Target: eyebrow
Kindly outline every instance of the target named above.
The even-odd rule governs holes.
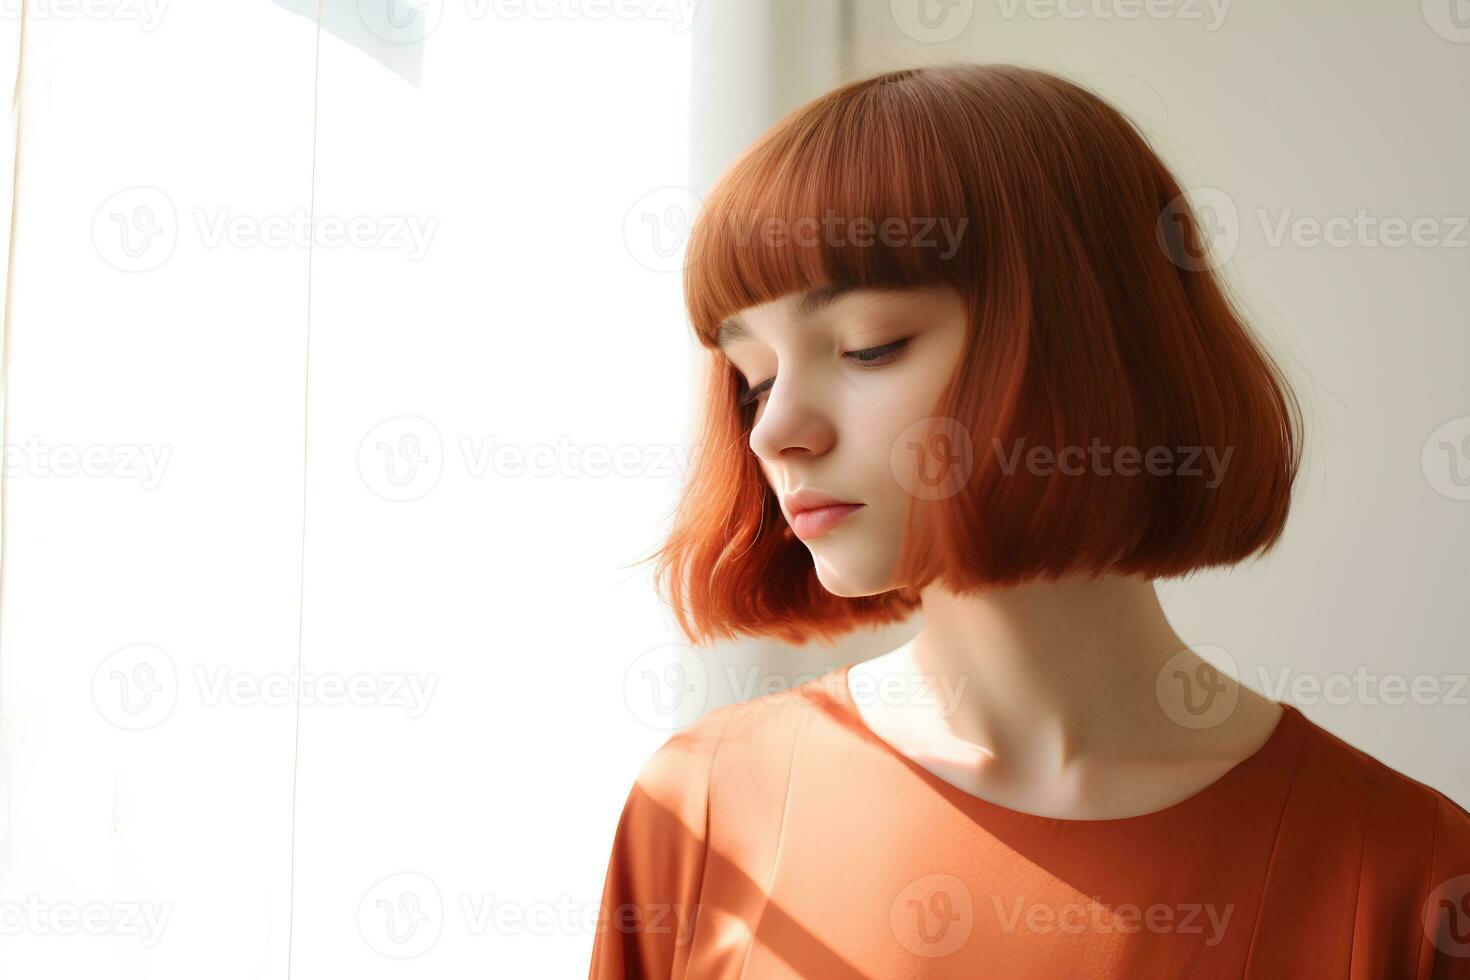
[[[796,312],[799,318],[809,318],[828,308],[844,295],[857,291],[859,287],[852,285],[825,285],[805,292],[800,296],[796,306]],[[716,331],[716,346],[723,348],[735,342],[747,339],[751,336],[748,326],[736,315],[732,315],[723,321]]]

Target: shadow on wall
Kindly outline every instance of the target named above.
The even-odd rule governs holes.
[[[274,0],[278,5],[315,23],[319,12],[321,29],[367,54],[416,88],[420,83],[425,41],[438,25],[443,7],[438,0],[314,0]]]

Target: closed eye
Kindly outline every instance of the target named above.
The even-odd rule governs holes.
[[[842,355],[865,369],[883,366],[895,360],[912,338],[904,338],[883,345],[847,352]],[[744,407],[756,401],[774,385],[775,377],[747,389],[738,396],[737,407]]]
[[[845,353],[844,357],[851,358],[865,367],[889,363],[907,344],[910,338],[904,338],[884,345]]]

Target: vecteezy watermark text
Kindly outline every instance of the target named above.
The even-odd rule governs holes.
[[[439,674],[362,670],[344,673],[291,666],[275,670],[242,670],[231,666],[194,663],[190,674],[199,705],[205,708],[272,709],[362,708],[399,710],[412,720],[426,714],[439,683]],[[172,655],[154,644],[138,643],[115,650],[99,663],[92,677],[92,697],[99,714],[114,726],[131,731],[149,730],[169,719],[187,687]]]
[[[814,247],[820,243],[833,247],[869,248],[878,245],[890,248],[942,248],[940,259],[948,260],[957,253],[969,221],[968,215],[953,221],[950,217],[912,217],[890,216],[879,218],[868,216],[844,217],[829,208],[821,217],[806,215],[794,218],[748,212],[742,217],[732,212],[727,216],[733,242],[745,248],[755,239],[770,247],[782,247],[789,243],[805,248]]]
[[[7,445],[0,461],[0,469],[6,477],[55,478],[71,478],[75,477],[137,479],[144,490],[156,489],[161,483],[174,447],[167,445],[127,444],[46,444],[30,436],[24,443]]]
[[[1031,20],[1072,20],[1089,19],[1102,21],[1169,20],[1184,22],[1200,22],[1204,31],[1212,33],[1221,29],[1233,0],[997,0],[1002,17],[1013,20],[1022,12]]]
[[[1350,673],[1339,671],[1323,675],[1295,672],[1288,666],[1279,667],[1274,676],[1265,666],[1258,671],[1260,689],[1272,699],[1296,704],[1363,705],[1453,705],[1464,707],[1470,704],[1470,673],[1428,674],[1379,673],[1360,664]]]
[[[1098,895],[1091,901],[1072,901],[1059,903],[1032,900],[1024,896],[1014,896],[1009,902],[996,895],[992,899],[993,908],[1002,929],[1009,933],[1024,931],[1043,934],[1054,933],[1103,935],[1111,933],[1131,934],[1143,931],[1201,936],[1204,946],[1214,946],[1221,942],[1234,910],[1233,902],[1220,908],[1211,903],[1151,903],[1143,906],[1129,903],[1106,905]]]
[[[473,479],[635,479],[682,479],[688,465],[688,448],[678,444],[583,444],[561,435],[555,442],[524,443],[477,434],[461,435],[449,446],[434,422],[421,416],[402,415],[380,422],[363,437],[358,450],[359,473],[366,487],[388,501],[405,502],[420,499],[436,488],[446,469],[452,467]]]
[[[152,948],[160,941],[173,911],[173,904],[125,901],[47,901],[34,893],[19,901],[0,901],[0,936],[63,936],[84,935],[135,938],[146,948]]]
[[[144,33],[152,33],[161,23],[169,0],[0,0],[0,20],[19,20],[23,6],[27,18],[33,21],[47,21],[70,22],[82,20],[97,21],[136,22]]]
[[[304,206],[273,212],[246,212],[226,207],[207,208],[196,206],[186,210],[199,246],[208,249],[233,248],[238,250],[304,248],[375,250],[401,253],[412,263],[426,256],[438,227],[438,217],[412,214],[319,214]],[[164,265],[174,253],[189,223],[183,221],[171,195],[156,187],[141,185],[119,190],[100,205],[92,218],[92,237],[95,250],[106,263],[125,273],[149,272]]]
[[[1185,477],[1207,476],[1200,462],[1207,463],[1208,475],[1205,486],[1210,489],[1218,487],[1236,447],[1226,447],[1222,455],[1214,446],[1155,446],[1144,448],[1133,446],[1111,447],[1094,437],[1086,447],[1075,445],[1058,448],[1036,444],[1027,451],[1024,438],[1013,440],[1009,456],[998,437],[991,438],[1003,474],[1011,477],[1022,464],[1031,475],[1043,476],[1058,472],[1067,476],[1089,474],[1101,476],[1136,476],[1143,472],[1156,476],[1175,475]]]

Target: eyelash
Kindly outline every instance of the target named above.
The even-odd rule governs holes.
[[[888,355],[896,355],[904,349],[912,338],[905,338],[879,346],[848,352],[841,356],[852,358],[864,369],[870,369],[890,363],[893,358]],[[737,399],[737,407],[742,408],[754,402],[774,384],[774,377],[742,392]]]

